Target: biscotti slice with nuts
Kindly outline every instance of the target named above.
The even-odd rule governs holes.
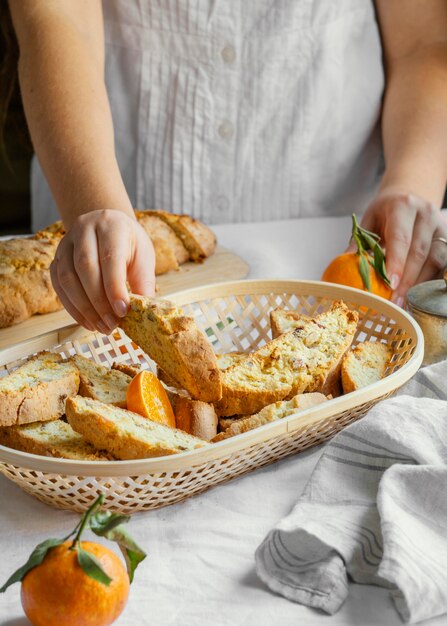
[[[390,347],[383,343],[373,342],[363,342],[347,352],[342,361],[341,373],[343,392],[348,393],[364,387],[380,380],[385,376],[385,372],[393,353]]]
[[[217,442],[243,433],[269,423],[279,420],[327,401],[327,397],[320,393],[316,392],[296,395],[290,400],[276,402],[265,407],[258,413],[254,415],[233,420],[223,431],[213,438],[212,442]]]
[[[119,324],[126,334],[147,353],[168,376],[175,386],[187,390],[193,399],[208,402],[220,400],[221,391],[220,373],[213,350],[205,334],[197,326],[194,319],[184,314],[182,310],[166,300],[131,295],[129,311]]]
[[[65,413],[65,399],[77,394],[80,379],[78,368],[70,361],[63,361],[60,354],[48,352],[42,352],[28,360],[25,364],[18,368],[10,374],[0,379],[0,426],[9,426],[58,419]]]
[[[97,449],[106,450],[119,459],[127,460],[175,454],[196,449],[209,444],[180,430],[172,428],[150,420],[132,412],[88,398],[77,396],[67,401],[66,414],[69,424]]]
[[[285,333],[221,372],[222,388],[222,399],[215,405],[218,416],[243,415],[255,413],[267,405],[280,400],[288,399],[299,393],[317,391],[327,394],[336,395],[340,377],[340,370],[342,357],[351,344],[357,325],[358,313],[351,311],[343,302],[339,301],[334,303],[330,310],[320,315],[314,320],[305,321],[293,330]]]
[[[61,420],[55,420],[50,422],[36,423],[19,426],[4,427],[0,429],[0,444],[18,450],[39,455],[85,461],[101,461],[114,459],[111,455],[97,450],[80,435],[73,430],[70,425]]]
[[[222,371],[228,368],[236,363],[241,361],[246,358],[247,354],[242,352],[231,352],[229,353],[217,354],[216,356],[219,369]]]
[[[270,312],[270,322],[272,334],[272,338],[274,339],[286,332],[290,331],[306,322],[311,320],[311,318],[295,311],[288,311],[278,308]]]
[[[206,225],[186,214],[179,215],[159,210],[147,212],[162,219],[174,232],[180,239],[188,251],[190,259],[195,262],[199,262],[213,254],[216,246],[216,238],[214,234]]]
[[[125,408],[127,407],[126,399],[127,389],[132,379],[133,378],[124,373],[115,369],[110,369],[102,365],[97,364],[83,356],[78,354],[72,357],[73,361],[78,368],[80,373],[80,378],[79,395],[96,399],[102,402]]]

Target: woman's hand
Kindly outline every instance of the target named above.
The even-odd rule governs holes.
[[[386,249],[386,268],[394,291],[393,301],[402,306],[407,290],[414,284],[435,278],[439,272],[447,266],[447,244],[433,239],[440,237],[447,239],[447,220],[434,205],[417,196],[384,191],[380,193],[366,211],[361,223],[363,227],[380,235],[382,244]]]
[[[67,311],[82,325],[92,331],[96,329],[103,333],[108,334],[117,326],[119,318],[126,314],[129,300],[126,280],[133,292],[144,295],[153,295],[155,291],[155,280],[154,276],[155,256],[151,241],[137,221],[124,212],[116,210],[96,210],[78,217],[69,231],[60,242],[51,268],[51,276],[54,288]]]

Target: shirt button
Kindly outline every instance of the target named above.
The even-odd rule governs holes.
[[[222,58],[225,63],[229,64],[233,64],[236,58],[236,52],[235,48],[231,45],[227,45],[222,49],[221,54]]]
[[[225,120],[219,125],[218,129],[219,135],[224,139],[230,139],[233,137],[234,133],[234,129],[233,125],[230,121],[226,120]]]
[[[223,212],[229,209],[229,200],[227,197],[223,195],[219,195],[216,200],[216,207],[219,212]]]

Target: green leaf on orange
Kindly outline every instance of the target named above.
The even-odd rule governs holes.
[[[371,291],[370,273],[370,269],[366,253],[361,253],[359,260],[359,269],[362,280],[364,285],[368,291]]]
[[[129,521],[130,517],[108,511],[99,511],[90,518],[89,524],[92,531],[99,536],[104,537],[118,544],[125,558],[128,573],[130,582],[133,581],[135,571],[138,566],[147,556],[145,552],[135,541],[124,526]]]
[[[48,552],[52,548],[62,544],[66,539],[60,539],[50,538],[38,545],[33,551],[24,565],[14,572],[6,582],[0,589],[1,593],[5,592],[9,586],[17,582],[21,582],[27,573],[32,569],[42,563]]]
[[[109,586],[113,579],[105,572],[100,562],[95,555],[83,549],[79,543],[76,547],[77,559],[80,566],[86,575],[95,580],[107,586]]]

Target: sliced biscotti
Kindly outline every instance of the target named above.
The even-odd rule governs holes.
[[[347,352],[342,361],[341,373],[343,390],[344,393],[348,393],[364,387],[380,380],[385,376],[385,372],[393,353],[390,347],[383,343],[373,342],[363,342]]]
[[[153,244],[155,253],[155,271],[156,275],[160,275],[169,271],[178,269],[179,265],[189,260],[189,253],[183,244],[181,240],[170,226],[158,216],[148,211],[136,211],[135,214],[139,223],[144,229],[149,236]]]
[[[168,387],[165,388],[170,402],[173,409],[177,428],[206,441],[210,441],[217,433],[218,418],[213,405],[208,403],[191,399],[186,392]]]
[[[300,326],[304,323],[313,319],[295,311],[288,311],[278,308],[270,312],[270,322],[272,334],[272,338],[275,339],[285,332],[292,330]]]
[[[251,430],[263,425],[282,419],[298,412],[312,407],[327,401],[327,397],[320,393],[316,392],[296,395],[290,400],[276,402],[265,407],[258,413],[254,415],[233,420],[233,423],[228,425],[223,431],[213,438],[212,442],[217,442]]]
[[[213,350],[205,334],[197,326],[194,319],[184,314],[182,310],[166,300],[131,295],[129,311],[125,317],[121,319],[120,324],[125,333],[147,353],[177,386],[186,389],[193,399],[208,402],[220,400],[221,391],[220,373]]]
[[[64,361],[58,353],[42,352],[32,358],[10,374],[0,379],[0,426],[9,426],[33,422],[54,420],[60,418],[65,412],[65,398],[75,395],[78,391],[80,378],[78,368],[70,361]]]
[[[290,398],[299,393],[314,391],[319,391],[325,394],[336,395],[340,377],[340,370],[342,357],[351,344],[356,329],[358,314],[352,311],[341,301],[336,301],[330,310],[320,315],[314,320],[305,321],[293,330],[285,333],[221,372],[222,388],[222,399],[214,405],[219,416],[239,415],[256,413],[265,406],[274,402]]]
[[[93,361],[81,355],[76,355],[71,358],[80,371],[80,378],[79,395],[96,399],[102,402],[112,404],[126,409],[126,399],[127,389],[132,379],[133,378],[124,373],[115,369],[110,369],[102,365],[94,363]]]
[[[114,459],[111,455],[97,450],[80,435],[73,430],[70,425],[61,420],[55,420],[50,422],[36,423],[19,426],[4,427],[0,429],[0,444],[26,452],[45,456],[65,458],[75,460],[95,461],[110,460]]]
[[[188,215],[178,215],[164,211],[158,210],[156,211],[147,211],[152,215],[159,217],[169,226],[180,239],[188,251],[190,259],[195,262],[199,262],[213,254],[216,246],[216,238],[213,232],[204,224]]]
[[[121,372],[125,374],[131,378],[133,378],[138,374],[141,372],[141,367],[138,366],[125,363],[118,363],[114,362],[112,365],[112,370],[116,370]]]
[[[117,458],[126,460],[174,454],[192,450],[209,444],[180,430],[168,427],[126,410],[99,402],[93,399],[77,396],[67,401],[66,414],[69,424],[87,440],[98,449],[106,450]]]

